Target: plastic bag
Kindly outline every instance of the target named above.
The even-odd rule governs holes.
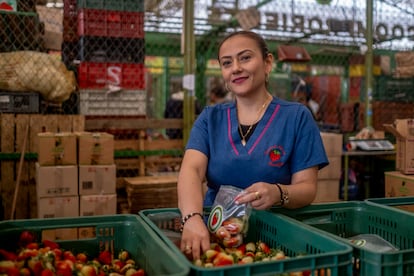
[[[374,234],[361,234],[348,238],[352,244],[359,247],[377,252],[383,253],[388,252],[394,252],[398,250],[397,248],[390,243],[379,236]]]
[[[237,247],[243,243],[243,239],[247,233],[248,227],[248,221],[251,210],[250,204],[243,204],[239,205],[235,203],[236,199],[241,195],[245,193],[242,189],[232,186],[221,186],[213,204],[211,212],[208,219],[208,229],[213,234],[213,238],[219,243],[228,248],[233,247]]]

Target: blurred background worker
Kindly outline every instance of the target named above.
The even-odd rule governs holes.
[[[295,79],[293,80],[292,85],[294,88],[292,95],[293,100],[297,101],[303,104],[308,107],[312,114],[316,122],[321,120],[320,110],[320,107],[318,103],[312,99],[312,90],[310,86],[299,76],[295,76]]]
[[[229,102],[231,99],[228,92],[223,86],[218,85],[214,87],[213,87],[210,92],[209,94],[210,104],[212,105],[222,103]]]
[[[184,93],[183,91],[179,91],[177,92],[172,94],[168,101],[167,100],[166,107],[164,113],[164,118],[178,118],[182,119],[183,117],[183,109]],[[182,139],[183,137],[183,133],[182,129],[166,129],[166,135],[171,139]],[[199,103],[196,98],[195,103],[195,115],[197,115],[201,113],[201,109],[202,109]]]

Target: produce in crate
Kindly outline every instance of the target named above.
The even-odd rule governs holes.
[[[216,243],[210,243],[210,249],[203,253],[200,259],[193,261],[194,265],[205,268],[222,267],[224,266],[235,265],[249,264],[261,262],[274,261],[289,259],[290,257],[286,255],[284,251],[280,249],[272,248],[266,243],[261,241],[244,243],[236,247],[224,247]],[[311,270],[305,270],[303,271],[299,271],[281,274],[275,274],[278,276],[305,276],[312,275]],[[314,275],[318,275],[327,276],[331,275],[331,269],[319,269],[314,271]],[[305,253],[295,256],[298,258],[307,254]]]
[[[102,276],[106,275],[117,276],[123,275],[128,276],[144,276],[145,272],[141,267],[140,269],[131,257],[128,251],[121,249],[116,258],[114,257],[114,253],[107,250],[101,251],[98,256],[89,256],[83,252],[73,252],[70,250],[66,250],[60,247],[59,243],[53,241],[45,240],[41,242],[37,242],[34,234],[29,231],[23,231],[20,235],[19,241],[16,245],[17,250],[13,252],[9,250],[0,249],[0,275],[16,276],[23,275],[46,276],[50,275],[69,276],[75,275],[82,276]]]
[[[262,261],[279,260],[287,258],[285,254],[282,250],[271,248],[265,243],[261,241],[255,242],[250,242],[241,244],[236,247],[225,247],[221,246],[217,243],[211,243],[210,249],[203,253],[200,259],[194,261],[194,264],[199,266],[206,267],[214,267],[227,265],[240,264],[245,264]]]

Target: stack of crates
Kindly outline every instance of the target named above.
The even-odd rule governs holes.
[[[144,24],[144,0],[124,0],[120,1],[110,0],[101,1],[83,0],[66,0],[64,4],[64,29],[62,53],[63,60],[68,67],[76,68],[80,101],[80,113],[84,115],[137,115],[144,116],[146,112],[145,71],[144,63],[145,55]]]

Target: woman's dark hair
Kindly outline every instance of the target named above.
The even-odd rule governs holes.
[[[223,43],[229,39],[229,38],[237,36],[243,36],[251,39],[255,41],[261,51],[264,60],[268,56],[269,52],[267,45],[264,39],[258,34],[254,32],[250,31],[238,31],[230,34],[225,37],[220,43],[218,48],[218,52],[220,52],[220,49]],[[219,56],[218,59],[219,61]]]

